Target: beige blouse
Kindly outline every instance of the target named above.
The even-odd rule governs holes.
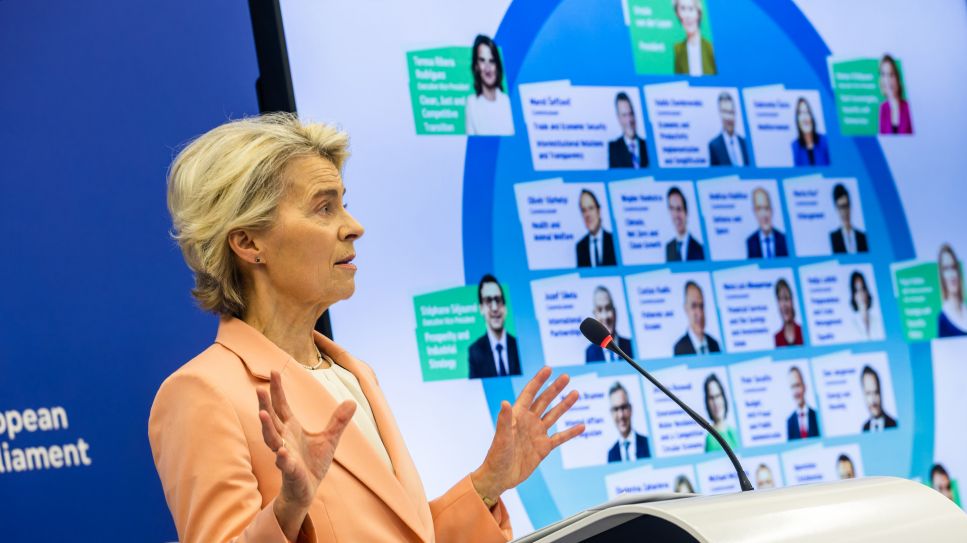
[[[392,462],[380,437],[372,409],[362,390],[356,377],[349,371],[334,363],[330,359],[331,367],[306,370],[317,379],[335,399],[339,403],[349,399],[358,405],[352,420],[356,424],[373,447],[377,454],[386,464],[392,472],[393,470]]]

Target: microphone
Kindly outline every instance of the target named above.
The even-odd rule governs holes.
[[[672,400],[719,443],[728,456],[738,476],[742,491],[750,491],[754,490],[752,485],[734,452],[725,440],[705,418],[698,414],[639,365],[618,347],[609,330],[600,322],[592,318],[586,318],[580,325],[581,332],[590,342],[612,351],[620,356],[650,382]]]

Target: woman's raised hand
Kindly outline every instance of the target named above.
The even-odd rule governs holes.
[[[482,497],[495,499],[506,490],[514,487],[529,477],[541,462],[553,449],[584,432],[585,424],[579,424],[548,436],[548,431],[577,400],[579,396],[577,391],[572,391],[551,409],[546,409],[570,381],[566,374],[560,376],[537,397],[538,392],[551,374],[550,368],[544,366],[524,388],[514,404],[503,400],[497,420],[495,436],[483,464],[471,474],[471,479],[477,491]]]
[[[264,442],[276,455],[276,464],[282,474],[281,492],[275,501],[275,512],[284,533],[292,541],[296,540],[308,509],[333,460],[335,451],[343,432],[351,420],[356,407],[355,402],[347,401],[340,403],[333,413],[325,430],[316,434],[307,433],[293,414],[287,402],[282,385],[281,375],[273,370],[270,377],[269,389],[258,388],[259,414]]]

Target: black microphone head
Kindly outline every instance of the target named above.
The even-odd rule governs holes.
[[[580,329],[582,333],[590,342],[600,346],[605,347],[605,343],[611,340],[611,333],[604,325],[595,319],[590,317],[585,319],[580,325]]]

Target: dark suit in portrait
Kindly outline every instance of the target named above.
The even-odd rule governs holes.
[[[687,49],[687,40],[682,41],[674,44],[673,48],[674,60],[674,74],[689,74],[688,56]],[[712,44],[702,36],[700,43],[703,75],[715,75],[717,71]]]
[[[599,345],[591,344],[586,350],[586,363],[603,362],[606,360],[605,349]],[[622,351],[630,357],[634,359],[634,354],[631,340],[628,338],[617,336],[615,340]]]
[[[847,254],[845,238],[842,228],[830,232],[830,241],[833,254]],[[864,232],[853,228],[856,244],[856,253],[864,253],[868,252],[867,238]]]
[[[635,432],[636,459],[650,458],[650,450],[648,442],[648,438]],[[621,450],[621,442],[619,439],[608,452],[608,462],[610,463],[622,461]]]
[[[730,156],[728,152],[724,135],[721,133],[709,143],[709,157],[711,166],[733,166]],[[745,139],[737,134],[735,134],[736,145],[742,157],[743,165],[750,166]]]
[[[761,230],[757,230],[753,234],[748,237],[746,241],[747,251],[747,258],[764,258],[760,237]],[[774,245],[773,252],[775,257],[784,257],[788,256],[788,248],[784,234],[773,227],[772,234]]]
[[[802,438],[799,421],[798,411],[794,411],[787,420],[787,439],[791,441],[800,439]],[[806,437],[817,437],[820,435],[819,430],[817,413],[813,408],[807,407],[807,433]]]
[[[612,233],[602,229],[601,246],[601,260],[598,265],[601,266],[614,266],[617,264]],[[577,267],[591,267],[590,244],[590,233],[581,238],[576,246]]]
[[[884,429],[894,428],[897,427],[897,421],[884,412],[883,411],[884,425]],[[871,428],[872,424],[872,419],[868,419],[864,424],[862,430],[864,432],[869,432]]]
[[[677,341],[674,347],[674,356],[685,355],[692,355],[697,354],[697,347],[693,345],[690,337],[688,333],[686,333]],[[716,353],[720,352],[720,348],[718,342],[711,336],[706,333],[705,338],[708,345],[708,353]]]
[[[613,169],[622,168],[634,168],[633,156],[626,143],[623,136],[609,142],[609,168]],[[649,162],[645,140],[637,136],[635,138],[638,149],[639,157],[639,163],[638,168],[644,168],[648,166]]]
[[[666,245],[666,262],[677,262],[685,260],[689,261],[705,259],[704,250],[703,246],[699,243],[689,234],[687,245],[685,249],[685,259],[681,253],[677,239],[670,240]]]
[[[495,358],[486,332],[471,345],[468,352],[469,374],[469,379],[497,377],[498,373]],[[521,375],[521,370],[517,345],[515,337],[507,332],[506,337],[507,352],[504,361],[507,366],[509,375]]]

